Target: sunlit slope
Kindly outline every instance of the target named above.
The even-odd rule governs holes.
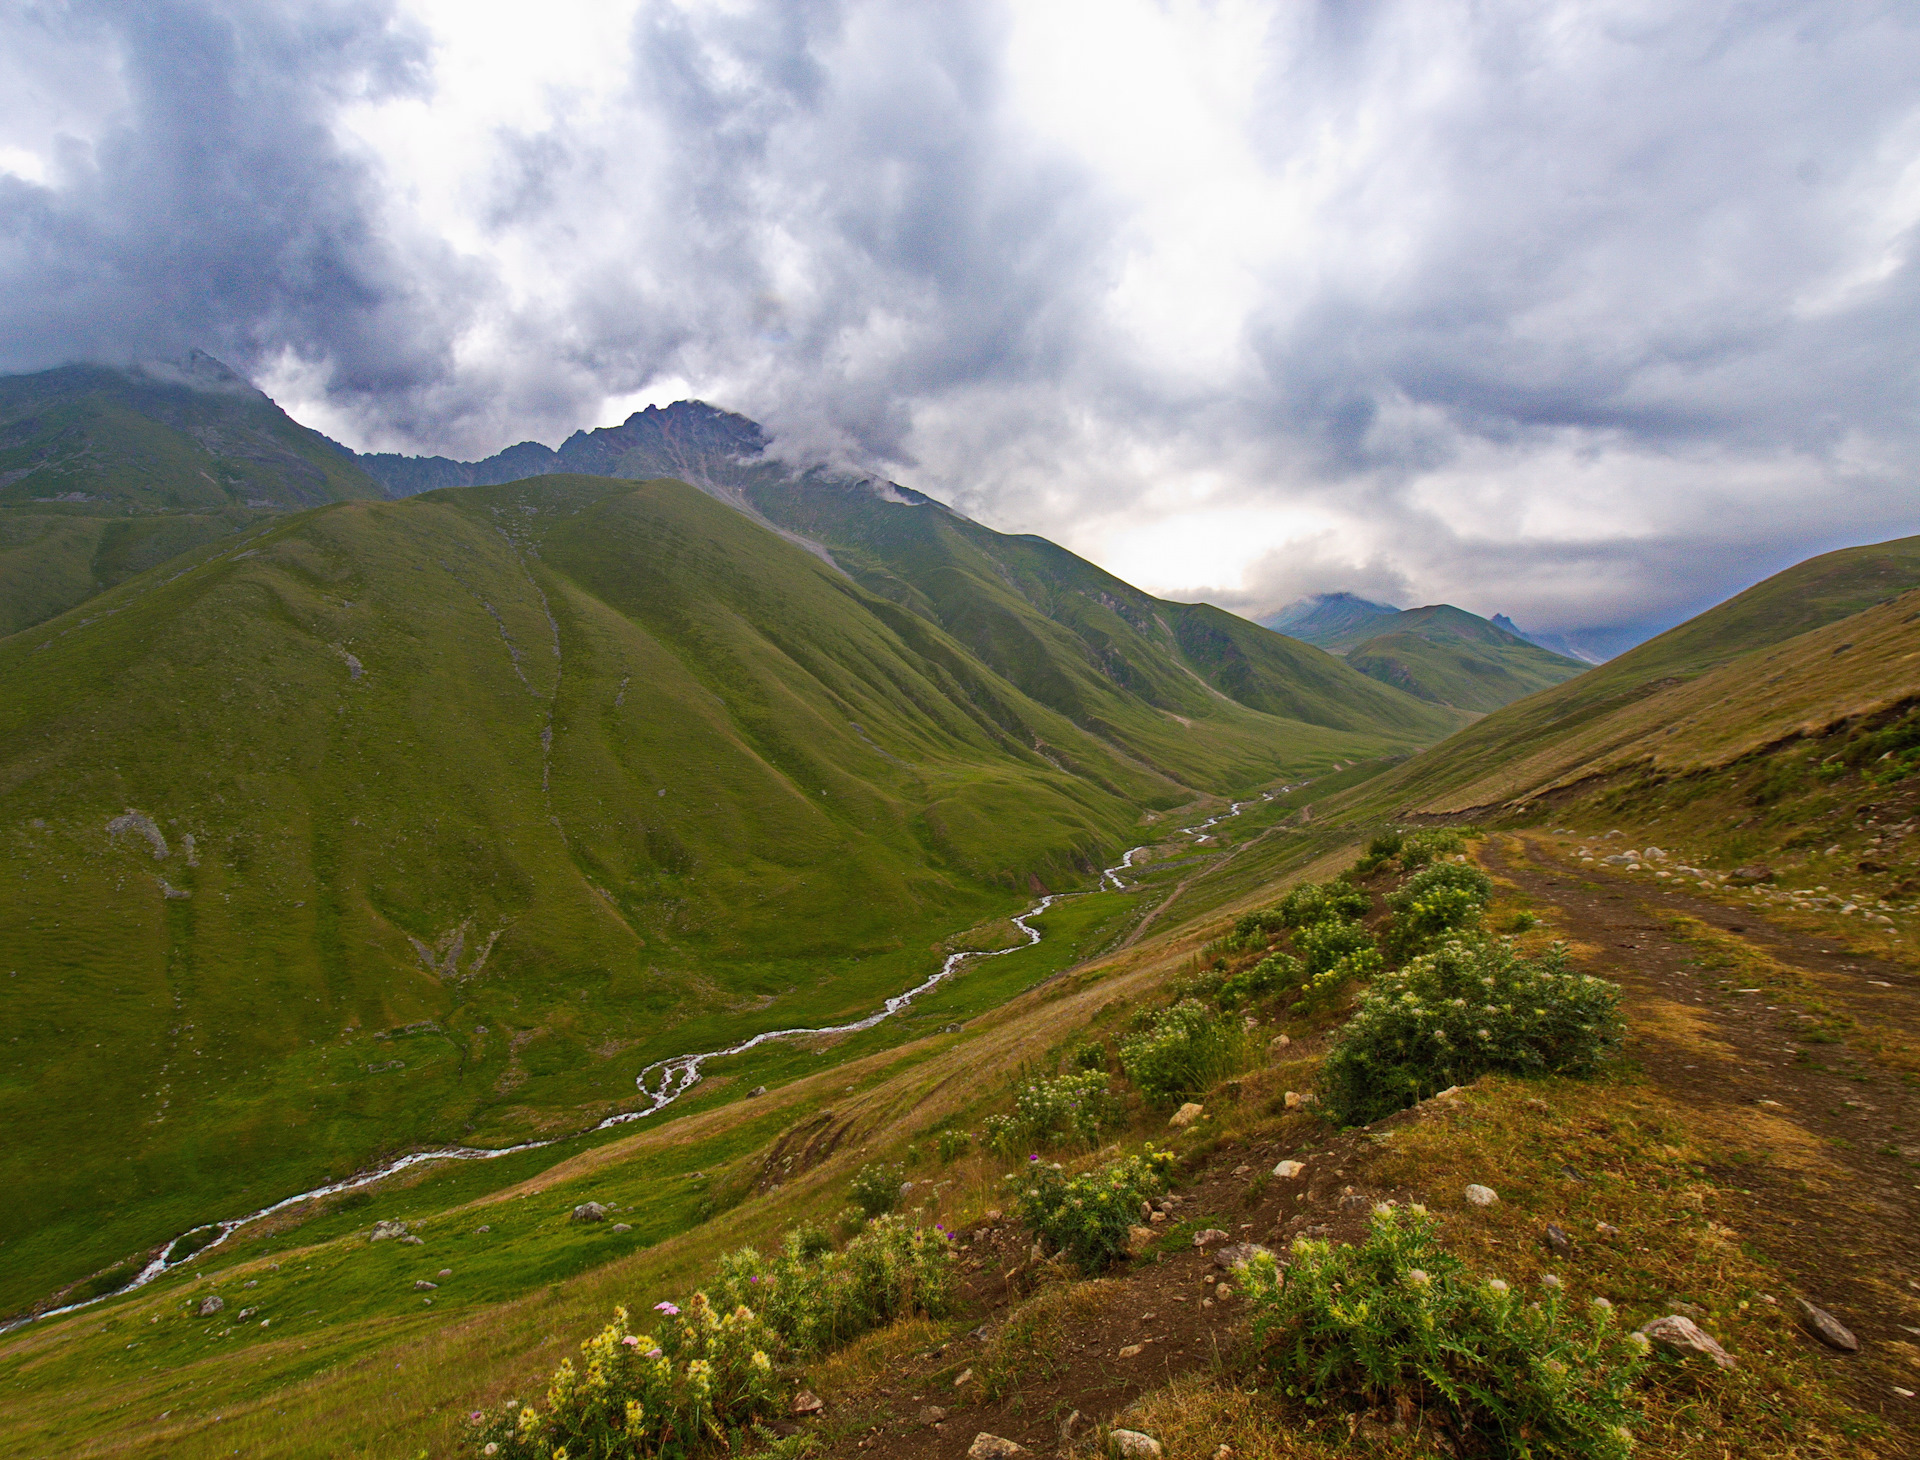
[[[1028,693],[1086,724],[1106,719],[1124,694],[1179,716],[1214,715],[1222,702],[1335,729],[1391,734],[1414,742],[1435,739],[1463,723],[1467,716],[1413,698],[1355,672],[1332,656],[1204,604],[1182,604],[1154,598],[1041,537],[998,534],[915,494],[880,495],[867,484],[809,476],[798,486],[777,480],[747,488],[749,500],[773,521],[825,544],[863,584],[939,624]]]
[[[1733,686],[1784,671],[1764,664],[1768,650],[1818,653],[1825,639],[1801,638],[1920,585],[1920,537],[1828,553],[1786,570],[1635,649],[1560,685],[1507,706],[1376,782],[1362,793],[1367,803],[1435,813],[1498,805],[1560,782],[1651,733],[1666,734],[1667,716],[1700,712],[1693,696],[1676,691],[1725,665],[1727,674],[1695,692],[1709,696],[1700,745],[1745,743],[1751,738],[1746,716],[1757,726],[1776,723],[1754,709],[1713,711],[1711,696],[1731,696]],[[1868,662],[1831,653],[1829,663],[1800,666],[1808,684],[1840,705],[1874,689],[1875,670]]]
[[[1,1001],[9,1031],[0,1089],[10,1203],[0,1219],[0,1309],[160,1237],[423,1142],[567,1129],[633,1098],[632,1077],[648,1060],[754,1031],[860,1013],[930,971],[935,940],[1049,886],[1083,882],[1134,837],[1139,812],[1360,756],[1382,739],[1278,720],[1229,704],[1191,725],[1135,704],[1123,752],[988,671],[952,637],[686,485],[548,477],[531,483],[321,509],[174,562],[0,644]]]

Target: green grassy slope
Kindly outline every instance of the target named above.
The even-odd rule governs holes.
[[[1563,777],[1606,738],[1605,725],[1641,701],[1747,656],[1759,655],[1920,585],[1920,537],[1831,552],[1791,567],[1639,647],[1562,684],[1505,707],[1366,787],[1357,801],[1376,810],[1452,811],[1493,804],[1523,793],[1522,780]],[[1531,764],[1537,769],[1517,777],[1517,768]]]
[[[160,562],[245,527],[269,513],[384,495],[379,485],[327,439],[289,419],[273,402],[217,363],[197,352],[179,365],[122,370],[76,365],[32,375],[0,378],[0,636],[42,621]]]
[[[1405,611],[1389,622],[1388,629],[1344,647],[1348,666],[1420,698],[1466,710],[1490,712],[1533,692],[1558,684],[1586,671],[1589,666],[1524,641],[1481,618],[1446,604]]]
[[[1041,537],[1002,535],[916,496],[882,497],[866,484],[813,476],[797,488],[787,480],[769,480],[746,489],[751,503],[774,522],[830,547],[838,561],[866,586],[941,625],[1030,694],[1082,723],[1098,722],[1123,692],[1178,716],[1207,715],[1222,701],[1343,731],[1390,729],[1416,740],[1434,739],[1460,725],[1466,717],[1373,683],[1331,656],[1204,604],[1181,604],[1151,597]]]
[[[1,1174],[16,1197],[0,1220],[0,1310],[161,1238],[424,1142],[496,1142],[577,1126],[635,1101],[632,1077],[647,1062],[753,1032],[854,1016],[931,972],[942,936],[1020,905],[1037,885],[1080,884],[1136,836],[1139,812],[1407,746],[1405,732],[1351,732],[1267,716],[1200,688],[1184,719],[1107,688],[1084,728],[989,670],[954,636],[684,485],[549,477],[534,482],[319,509],[181,558],[0,644],[0,1009],[11,1032],[0,1060]]]

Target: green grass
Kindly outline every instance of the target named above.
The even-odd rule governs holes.
[[[1352,645],[1346,652],[1346,663],[1363,673],[1422,699],[1476,712],[1490,712],[1534,692],[1559,684],[1587,671],[1589,666],[1523,641],[1484,620],[1447,605],[1405,611],[1385,625],[1385,630]]]

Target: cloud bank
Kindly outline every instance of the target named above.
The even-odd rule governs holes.
[[[761,419],[787,453],[888,473],[1005,530],[1043,532],[1151,589],[1259,614],[1302,592],[1343,588],[1401,603],[1447,600],[1543,629],[1662,625],[1814,550],[1920,531],[1914,245],[1920,190],[1920,15],[1898,4],[1403,3],[1102,0],[1041,6],[797,0],[477,7],[438,0],[32,2],[0,12],[0,369],[208,348],[249,371],[298,415],[359,447],[480,455],[691,393]]]

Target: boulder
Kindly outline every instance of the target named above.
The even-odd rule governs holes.
[[[791,1413],[797,1417],[816,1415],[824,1410],[824,1402],[809,1390],[802,1389],[794,1397],[791,1404]]]
[[[940,1406],[930,1404],[922,1406],[917,1415],[918,1422],[924,1426],[930,1426],[938,1424],[946,1419],[948,1411]]]
[[[408,1230],[405,1223],[393,1220],[383,1220],[376,1223],[369,1236],[369,1241],[380,1241],[406,1236]]]
[[[419,1279],[414,1282],[413,1286],[416,1291],[428,1291],[437,1290],[438,1284],[434,1282],[424,1279]]]
[[[577,1205],[573,1210],[570,1220],[577,1223],[602,1222],[609,1216],[609,1209],[598,1202],[591,1201]]]
[[[1289,1159],[1278,1163],[1273,1171],[1273,1176],[1284,1179],[1292,1179],[1298,1177],[1305,1169],[1304,1161]]]
[[[1186,1102],[1169,1118],[1168,1125],[1175,1128],[1187,1128],[1202,1115],[1204,1107],[1198,1103]]]
[[[1161,1443],[1156,1439],[1144,1433],[1126,1429],[1114,1429],[1109,1431],[1109,1437],[1121,1460],[1160,1460],[1164,1453]]]
[[[1858,1351],[1860,1346],[1855,1336],[1831,1314],[1801,1298],[1794,1299],[1804,1326],[1822,1342],[1837,1350],[1850,1353]]]
[[[1775,882],[1776,873],[1769,867],[1763,864],[1754,864],[1737,868],[1728,877],[1729,883],[1736,885],[1752,885]]]
[[[401,1244],[406,1245],[424,1245],[424,1239],[417,1235],[409,1233],[402,1236],[398,1239]]]
[[[985,1432],[979,1432],[967,1451],[968,1460],[1001,1460],[1030,1453],[1026,1448],[1010,1440]]]
[[[748,1098],[760,1097],[766,1093],[766,1088],[763,1084],[762,1086],[757,1086],[747,1092]]]
[[[1544,1233],[1544,1241],[1549,1248],[1557,1254],[1565,1255],[1571,1251],[1572,1244],[1569,1235],[1560,1227],[1551,1223],[1546,1226]]]
[[[208,1317],[223,1310],[225,1306],[224,1299],[218,1295],[209,1295],[202,1299],[197,1308],[197,1314],[201,1317]]]
[[[1464,1197],[1469,1204],[1480,1207],[1487,1207],[1497,1203],[1499,1198],[1493,1190],[1483,1185],[1471,1184],[1465,1188]]]
[[[1203,1249],[1218,1244],[1225,1243],[1230,1240],[1230,1234],[1222,1230],[1209,1228],[1194,1234],[1193,1239],[1193,1247]]]
[[[1156,1235],[1152,1228],[1147,1226],[1136,1225],[1129,1228],[1126,1249],[1130,1255],[1137,1255],[1143,1251]]]
[[[1263,1255],[1272,1256],[1271,1250],[1258,1244],[1250,1243],[1235,1243],[1219,1248],[1213,1253],[1212,1260],[1214,1266],[1229,1271],[1247,1266],[1255,1257]]]
[[[1690,1319],[1677,1313],[1651,1320],[1638,1331],[1650,1341],[1684,1354],[1698,1354],[1709,1358],[1721,1369],[1730,1370],[1737,1367],[1736,1361],[1726,1353],[1719,1343],[1704,1332]]]
[[[610,1231],[617,1233],[624,1233],[632,1231],[631,1225],[626,1223],[615,1223],[610,1227]]]

